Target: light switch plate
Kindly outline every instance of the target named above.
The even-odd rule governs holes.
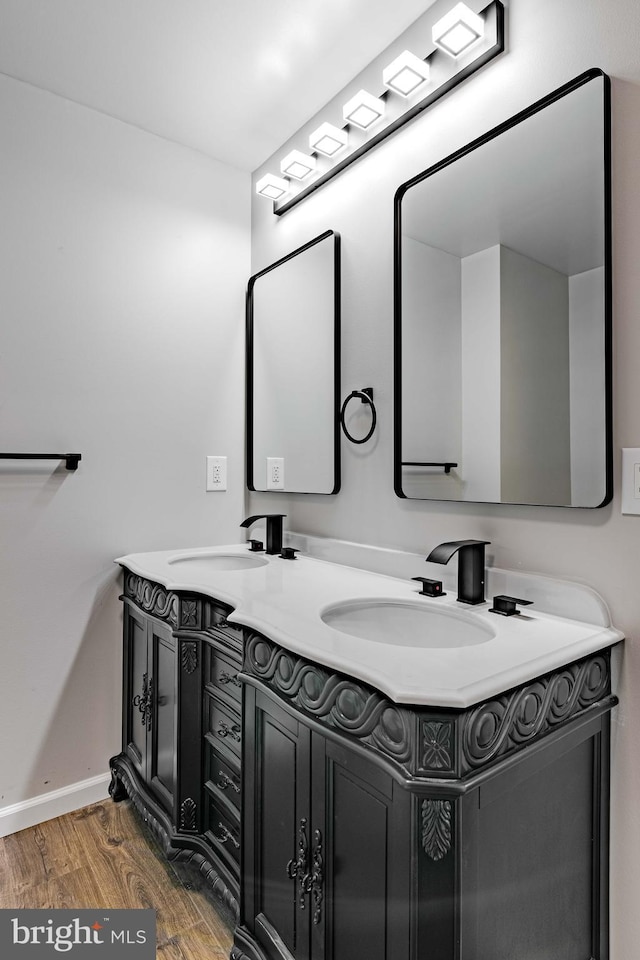
[[[640,514],[640,448],[622,448],[622,514]]]

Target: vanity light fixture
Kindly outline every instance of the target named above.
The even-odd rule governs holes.
[[[274,200],[278,200],[288,192],[289,188],[289,184],[288,180],[276,176],[268,173],[256,182],[256,193],[269,199]]]
[[[383,83],[393,91],[405,97],[410,96],[429,79],[429,64],[406,49],[405,51],[383,70]]]
[[[455,7],[433,25],[432,32],[432,40],[438,47],[451,56],[458,57],[484,36],[484,20],[472,11],[463,3],[458,3]]]
[[[316,169],[316,161],[315,157],[305,154],[298,150],[292,150],[281,162],[280,167],[281,173],[294,178],[301,181]]]
[[[383,100],[372,95],[362,89],[343,106],[343,119],[347,122],[365,130],[369,128],[384,115],[385,109],[385,105]]]
[[[333,157],[347,146],[348,140],[348,135],[346,131],[335,126],[329,123],[324,123],[311,134],[309,138],[309,145],[311,149],[328,157]]]
[[[327,107],[331,122],[322,122],[308,138],[310,157],[305,150],[291,150],[280,162],[280,171],[290,179],[285,187],[282,180],[270,178],[264,188],[265,177],[259,182],[258,192],[274,201],[273,212],[279,217],[332,179],[501,53],[505,47],[503,0],[466,0],[470,5],[450,0],[452,8],[444,17],[440,13],[447,8],[447,0],[435,0],[434,4],[405,31],[402,39],[389,46],[348,85],[349,92],[335,98]],[[381,89],[376,96],[368,92],[378,76]],[[424,60],[414,54],[412,50],[424,51]],[[355,96],[350,96],[352,90],[360,90]]]

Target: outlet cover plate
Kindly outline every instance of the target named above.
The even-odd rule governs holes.
[[[206,491],[225,491],[227,488],[227,456],[207,456],[206,461]]]
[[[266,457],[267,469],[267,477],[266,490],[284,490],[284,475],[285,465],[284,458],[274,457]]]

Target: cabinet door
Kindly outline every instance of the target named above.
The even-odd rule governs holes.
[[[148,723],[151,716],[151,709],[147,708],[150,677],[147,654],[147,618],[133,607],[125,604],[124,613],[124,640],[123,661],[124,674],[123,697],[123,751],[129,758],[142,779],[147,781],[147,760],[148,752],[147,743]]]
[[[303,878],[309,873],[309,821],[310,731],[297,717],[280,708],[273,700],[252,688],[247,688],[245,698],[245,774],[243,794],[243,815],[246,826],[243,842],[243,919],[270,959],[293,956],[298,960],[309,958],[309,897],[302,889]]]
[[[152,686],[152,701],[149,762],[147,775],[149,784],[167,812],[172,813],[177,771],[177,669],[176,640],[167,626],[149,621],[148,656]]]
[[[411,842],[410,815],[410,795],[379,765],[346,746],[313,733],[312,738],[312,829],[310,834],[312,890],[310,903],[313,960],[409,960]]]

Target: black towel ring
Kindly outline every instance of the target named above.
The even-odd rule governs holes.
[[[354,390],[344,400],[340,413],[340,422],[345,435],[353,444],[362,444],[369,440],[375,431],[377,420],[377,414],[373,399],[373,387],[368,387],[361,390]],[[371,409],[372,420],[370,428],[366,435],[359,439],[353,437],[348,431],[345,420],[345,414],[348,403],[354,398],[360,398],[361,402],[369,405]]]

